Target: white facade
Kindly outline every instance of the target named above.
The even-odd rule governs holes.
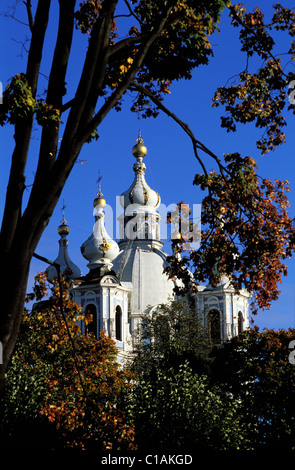
[[[174,282],[162,271],[167,264],[167,254],[162,250],[163,244],[160,238],[160,216],[157,210],[160,204],[160,195],[149,187],[145,179],[146,165],[142,162],[147,152],[140,135],[132,151],[136,161],[133,167],[134,179],[128,190],[122,193],[120,200],[124,213],[119,219],[121,240],[117,242],[111,239],[106,231],[104,223],[104,209],[106,202],[101,192],[100,181],[97,196],[93,201],[95,222],[92,234],[81,246],[81,253],[88,261],[89,273],[84,276],[77,275],[77,268],[71,277],[72,281],[72,292],[75,301],[80,304],[85,315],[89,313],[93,316],[93,321],[89,328],[97,337],[102,329],[115,341],[121,360],[132,350],[142,315],[147,315],[159,305],[168,302],[174,298]],[[217,287],[200,286],[196,297],[196,311],[203,319],[213,343],[219,343],[227,340],[249,327],[248,303],[250,295],[245,290],[236,296],[227,278],[223,278]]]
[[[74,289],[73,288],[74,300],[82,307],[82,311],[86,316],[89,312],[93,318],[89,331],[94,333],[98,337],[101,330],[104,330],[107,335],[115,340],[119,353],[119,358],[124,356],[126,352],[132,349],[129,318],[129,302],[131,287],[126,283],[119,283],[115,275],[110,273],[97,278],[95,277],[89,278],[85,277],[73,283]],[[82,333],[87,334],[85,322],[81,322]]]
[[[224,281],[214,288],[209,285],[200,289],[196,297],[196,309],[198,313],[203,319],[204,324],[208,327],[208,335],[212,335],[212,342],[219,337],[220,343],[228,340],[237,335],[249,327],[249,300],[250,296],[248,292],[243,290],[237,295],[228,280],[224,278]],[[215,334],[211,331],[213,323],[217,324]]]

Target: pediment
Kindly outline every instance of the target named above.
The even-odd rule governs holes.
[[[109,285],[118,285],[119,283],[118,279],[116,277],[107,275],[108,276],[103,277],[103,278],[100,283],[102,285],[108,284]]]

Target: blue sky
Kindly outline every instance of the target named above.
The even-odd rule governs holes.
[[[147,167],[146,178],[149,185],[160,193],[162,201],[166,205],[183,200],[191,206],[201,203],[203,194],[192,184],[195,173],[202,172],[194,156],[190,140],[172,119],[162,114],[155,119],[145,120],[130,112],[130,98],[126,97],[122,111],[118,114],[115,110],[109,114],[98,130],[99,141],[85,145],[63,191],[61,198],[38,246],[37,253],[53,260],[57,257],[58,239],[57,228],[62,217],[63,199],[66,205],[65,216],[70,227],[69,250],[71,258],[81,269],[84,275],[88,272],[87,264],[80,252],[80,247],[92,232],[94,220],[92,203],[97,191],[98,171],[102,176],[102,191],[108,203],[115,209],[116,197],[128,188],[133,179],[134,158],[131,151],[140,129],[148,152],[144,160]],[[254,142],[262,135],[253,125],[239,126],[236,134],[228,134],[220,126],[221,108],[211,108],[212,98],[217,87],[226,84],[227,80],[240,72],[245,66],[246,57],[241,53],[238,38],[238,30],[230,25],[226,11],[220,24],[221,32],[210,38],[214,53],[209,65],[196,69],[191,81],[179,81],[171,87],[172,94],[165,99],[165,105],[191,127],[196,137],[220,157],[225,153],[236,152],[253,157],[257,161],[261,175],[271,179],[289,179],[291,190],[289,197],[291,202],[290,213],[294,218],[295,165],[294,152],[295,145],[294,118],[290,113],[286,130],[287,142],[273,153],[263,157],[259,155]],[[0,79],[4,88],[11,77],[26,70],[26,54],[20,43],[29,33],[28,28],[0,15],[0,43],[2,59],[0,63]],[[274,303],[269,311],[260,312],[254,321],[262,328],[282,328],[295,327],[295,258],[288,261],[289,273],[283,280],[280,299]],[[7,126],[0,128],[1,154],[0,191],[0,213],[2,217],[11,154],[13,149],[13,129]],[[73,55],[68,80],[69,96],[78,77],[87,43],[77,31],[74,38]],[[51,17],[53,22],[47,38],[46,57],[42,70],[45,75],[49,75],[57,19],[55,1]],[[38,154],[39,135],[36,130],[33,135],[25,181],[28,186],[32,183]],[[264,11],[271,12],[272,1],[245,1],[245,7],[250,11],[257,3]],[[30,285],[35,274],[45,269],[43,262],[33,259],[31,266]],[[280,37],[277,52],[284,52],[286,45]],[[214,166],[206,156],[204,160],[210,170]],[[6,11],[5,4],[13,3],[8,1],[2,3],[0,11]],[[46,79],[41,78],[42,87],[46,88]],[[285,1],[284,6],[292,7],[291,1]],[[18,18],[22,18],[20,4]]]

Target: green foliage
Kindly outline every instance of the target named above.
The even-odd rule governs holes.
[[[208,340],[208,334],[195,311],[188,301],[181,299],[163,305],[144,319],[140,339],[131,368],[136,372],[137,378],[133,388],[124,397],[124,404],[127,414],[134,423],[136,440],[139,450],[156,452],[160,450],[182,451],[187,450],[229,450],[247,449],[249,444],[244,438],[244,431],[240,424],[240,405],[219,387],[210,384],[207,378],[210,368],[209,352],[212,350]]]
[[[289,343],[295,336],[295,328],[287,330],[282,329],[278,331],[265,329],[261,331],[256,327],[234,338],[213,354],[214,359],[212,366],[210,383],[218,386],[232,395],[241,405],[242,422],[247,430],[247,437],[255,450],[280,450],[295,451],[295,446],[295,366],[289,362]]]
[[[101,7],[101,1],[97,0],[92,0],[88,1],[84,0],[79,4],[80,9],[75,12],[75,18],[76,28],[80,30],[83,34],[87,33],[89,34],[98,17]]]
[[[139,84],[144,86],[160,100],[169,93],[171,84],[174,80],[185,79],[191,79],[193,69],[199,66],[208,64],[212,53],[212,48],[208,38],[217,30],[221,12],[228,2],[220,0],[209,1],[181,0],[172,2],[148,0],[150,1],[131,1],[134,6],[134,15],[138,21],[128,30],[129,39],[134,38],[128,46],[111,55],[107,68],[102,94],[105,95],[116,88],[122,83],[133,66],[142,50],[142,40],[148,38],[158,26],[159,20],[169,8],[172,8],[168,19],[163,30],[147,51],[144,62],[135,75],[135,79]],[[158,116],[159,110],[148,97],[139,92],[134,98],[131,111],[140,114],[143,118],[154,117]],[[118,36],[116,20],[114,20],[112,40],[112,46],[117,47],[113,37]],[[76,15],[83,16],[86,5],[84,1],[82,7]],[[120,111],[121,101],[114,106]],[[87,2],[92,10],[95,2]],[[90,17],[89,28],[93,26],[91,14]],[[134,91],[131,84],[130,90]]]
[[[37,437],[40,447],[45,449],[75,447],[86,449],[94,447],[98,450],[107,449],[134,449],[134,432],[132,423],[125,420],[124,413],[118,408],[118,400],[122,392],[129,387],[133,375],[126,371],[120,370],[117,361],[117,352],[114,342],[102,332],[98,341],[92,334],[83,335],[78,323],[87,321],[81,314],[81,308],[71,300],[65,284],[64,286],[63,302],[66,315],[66,323],[59,309],[59,289],[54,287],[50,300],[39,302],[35,305],[32,312],[25,311],[18,341],[7,372],[5,392],[1,402],[1,431],[8,446],[23,448]],[[36,297],[40,298],[46,287],[43,276],[38,276],[34,292],[29,298]]]
[[[294,38],[294,27],[295,15],[292,9],[283,7],[279,2],[273,6],[274,12],[269,21],[265,20],[264,15],[260,8],[256,7],[253,12],[247,12],[243,4],[237,4],[230,7],[230,15],[232,19],[232,26],[240,28],[241,51],[247,53],[247,66],[239,75],[239,84],[234,83],[229,86],[219,87],[214,95],[213,106],[225,105],[226,115],[221,117],[221,126],[230,131],[236,131],[236,123],[243,123],[254,122],[256,127],[264,130],[265,136],[257,141],[257,147],[263,155],[285,142],[285,135],[281,129],[287,124],[283,113],[288,103],[286,89],[295,76],[293,70],[288,70],[289,65],[294,59],[294,41],[290,41],[290,48],[279,57],[274,52],[276,43],[271,34],[275,31],[283,31]],[[253,56],[263,60],[257,71],[257,66],[255,63],[255,72],[250,72],[250,59]],[[287,57],[288,62],[282,64],[282,56]],[[289,104],[288,110],[295,110],[294,104]]]
[[[174,452],[182,451],[215,450],[231,450],[248,449],[249,444],[244,438],[244,431],[240,423],[240,406],[236,400],[232,400],[229,396],[216,387],[210,387],[205,376],[198,376],[192,369],[187,362],[176,368],[171,368],[167,370],[158,370],[152,378],[140,378],[137,382],[127,405],[130,417],[135,422],[136,433],[139,450],[152,451],[156,453],[162,450],[170,450]]]
[[[143,316],[141,330],[138,344],[136,345],[134,358],[128,367],[136,373],[151,376],[158,370],[166,370],[172,367],[177,367],[187,361],[196,372],[203,373],[207,370],[209,361],[208,357],[211,346],[208,339],[208,333],[206,329],[203,325],[193,306],[188,301],[181,299],[171,301],[169,304],[163,304],[153,311],[147,316]]]
[[[18,121],[26,118],[30,116],[34,113],[36,104],[35,100],[32,94],[31,89],[26,78],[25,74],[21,73],[13,77],[10,83],[6,88],[3,94],[3,104],[0,108],[0,122],[2,126],[7,122],[14,124]]]
[[[286,195],[290,191],[288,180],[283,181],[277,180],[273,181],[257,176],[257,165],[254,159],[249,157],[243,157],[238,153],[224,155],[226,166],[222,167],[220,172],[214,171],[204,174],[197,174],[193,182],[203,190],[208,190],[208,194],[203,200],[201,217],[202,221],[202,228],[200,248],[182,257],[182,264],[193,272],[196,291],[198,285],[208,279],[214,287],[218,284],[219,277],[226,274],[238,292],[244,288],[249,292],[253,293],[252,306],[253,315],[260,309],[268,308],[273,300],[277,300],[280,292],[278,287],[282,282],[282,277],[287,274],[287,266],[285,260],[293,255],[294,249],[295,232],[293,220],[288,213],[289,202]],[[169,256],[170,265],[165,270],[172,276],[181,277],[184,273],[184,291],[191,288],[192,282],[188,285],[185,276],[185,270],[180,271],[178,258]]]
[[[61,122],[60,115],[61,114],[59,110],[53,107],[53,105],[48,104],[44,102],[44,101],[40,99],[37,103],[36,108],[36,117],[38,124],[43,125],[53,121],[54,122]]]
[[[162,306],[162,311],[155,313],[144,324],[142,335],[142,345],[138,349],[133,365],[139,376],[134,387],[125,396],[124,406],[134,423],[138,448],[143,450],[168,449],[175,451],[183,449],[204,450],[295,450],[295,391],[295,367],[289,361],[290,343],[295,337],[295,329],[274,331],[265,329],[261,332],[255,327],[244,332],[218,347],[210,349],[210,345],[202,341],[202,330],[196,316],[195,321],[189,312],[193,313],[183,301],[178,301],[170,306]]]
[[[99,136],[97,130],[96,130],[92,132],[90,136],[87,140],[87,143],[89,143],[93,141],[94,140],[98,140],[99,138]]]
[[[169,22],[163,32],[159,37],[149,52],[147,57],[146,64],[149,76],[156,77],[161,80],[172,80],[182,78],[191,79],[191,69],[202,64],[208,64],[212,51],[208,38],[217,28],[216,24],[219,20],[219,16],[221,11],[227,2],[219,1],[212,1],[208,2],[204,1],[187,0],[185,1],[177,1],[171,13]],[[170,4],[170,2],[160,1],[141,1],[136,3],[135,12],[141,20],[141,33],[146,34],[155,28],[155,24],[159,16]],[[178,61],[181,56],[184,60]]]
[[[38,124],[43,125],[53,121],[56,122],[60,122],[60,111],[49,104],[45,103],[42,99],[36,100],[33,95],[25,74],[21,73],[16,75],[7,86],[3,94],[3,104],[0,108],[0,124],[3,125],[7,122],[11,124],[16,124],[27,118],[32,117],[35,113]]]

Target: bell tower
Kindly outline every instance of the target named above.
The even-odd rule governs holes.
[[[88,262],[89,272],[85,275],[75,281],[72,291],[74,299],[82,308],[82,314],[93,320],[87,325],[82,321],[80,326],[84,334],[93,334],[98,338],[101,330],[104,330],[107,335],[114,340],[118,349],[118,360],[123,361],[125,356],[131,348],[130,328],[128,314],[129,301],[131,288],[127,283],[120,282],[112,268],[114,259],[118,256],[120,250],[118,244],[108,234],[105,227],[105,215],[104,210],[106,206],[106,200],[103,196],[101,189],[101,178],[99,174],[98,185],[98,191],[93,201],[94,213],[94,226],[91,234],[81,247],[81,252],[83,256]]]
[[[226,276],[222,276],[216,287],[212,287],[210,283],[206,286],[199,286],[196,298],[196,309],[208,331],[209,338],[213,344],[220,344],[231,339],[249,327],[249,300],[251,295],[247,290],[243,289],[237,294],[230,281]]]
[[[60,236],[59,243],[59,250],[57,258],[55,259],[55,263],[59,264],[61,273],[68,281],[77,278],[81,276],[81,271],[77,265],[72,261],[69,255],[68,248],[69,241],[68,241],[67,237],[70,231],[69,226],[65,218],[65,205],[63,202],[62,210],[63,216],[57,231]],[[57,270],[53,265],[49,265],[46,270],[48,281],[51,282],[57,277]]]
[[[150,188],[145,179],[146,166],[143,160],[147,153],[147,149],[143,142],[140,131],[135,144],[132,149],[132,153],[136,160],[133,166],[134,175],[134,179],[129,189],[122,193],[120,197],[120,203],[125,213],[119,218],[120,228],[120,248],[126,246],[126,242],[145,240],[154,242],[158,246],[162,248],[163,244],[160,240],[160,222],[161,218],[156,209],[159,207],[161,200],[160,195],[155,191]]]

